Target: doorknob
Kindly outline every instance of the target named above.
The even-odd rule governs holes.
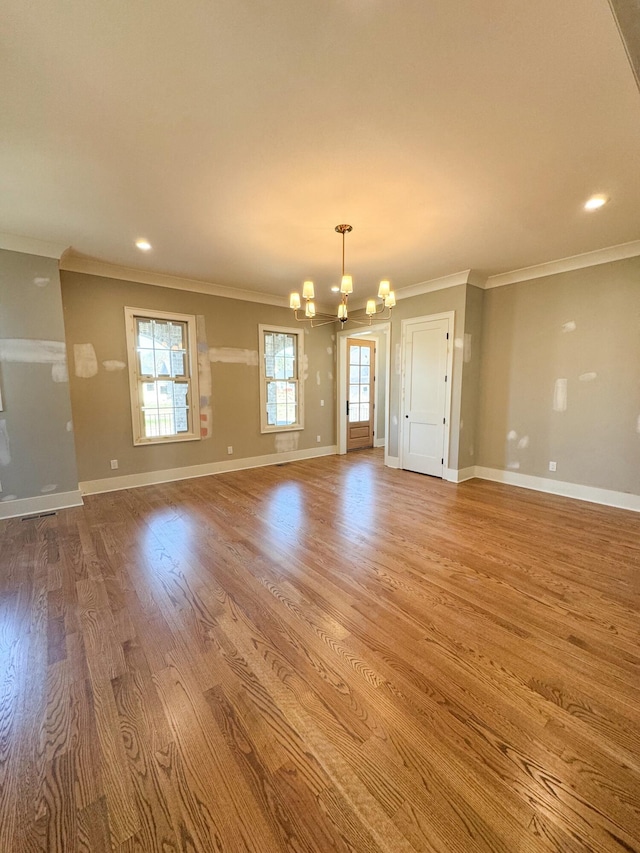
[[[407,413],[405,416],[406,420],[407,418],[408,420],[409,416]]]

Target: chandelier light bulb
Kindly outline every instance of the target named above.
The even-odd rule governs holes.
[[[347,311],[347,307],[346,303],[341,303],[338,307],[338,318],[343,321],[347,319],[348,316]]]
[[[390,282],[387,280],[381,280],[378,293],[378,298],[385,299],[389,295],[390,291]]]
[[[376,303],[374,299],[368,299],[366,305],[366,312],[365,312],[367,316],[373,316],[376,312]]]
[[[314,285],[312,281],[308,280],[303,283],[303,298],[308,300],[310,299],[314,299]]]
[[[305,313],[306,317],[310,318],[314,317],[316,312],[314,302],[312,301],[307,301],[305,308]]]
[[[292,292],[290,295],[290,308],[296,310],[300,308],[301,306],[300,294],[297,292]]]
[[[343,275],[340,289],[343,294],[351,294],[353,291],[353,284],[351,275]]]
[[[396,300],[394,291],[390,291],[389,295],[384,298],[384,304],[386,308],[393,308],[396,304]]]

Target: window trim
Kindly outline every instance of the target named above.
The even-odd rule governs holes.
[[[124,306],[127,347],[128,371],[133,441],[134,446],[144,446],[178,442],[201,440],[200,427],[200,405],[198,374],[196,317],[192,315],[144,308],[136,308]],[[136,342],[135,320],[140,317],[148,319],[171,320],[187,324],[188,345],[187,350],[188,380],[190,385],[190,432],[176,435],[145,437],[142,425],[142,412],[139,390],[141,379],[138,369]]]
[[[259,324],[259,360],[260,382],[260,421],[261,433],[274,433],[304,430],[304,380],[302,375],[301,366],[304,360],[304,330],[300,328],[282,327],[269,324]],[[296,381],[298,392],[297,420],[295,424],[285,426],[269,425],[267,421],[267,395],[266,391],[267,381],[265,366],[265,351],[264,338],[266,332],[296,336]]]

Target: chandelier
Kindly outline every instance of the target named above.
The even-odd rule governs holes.
[[[316,312],[314,300],[314,283],[308,280],[303,283],[302,297],[305,301],[304,316],[298,316],[298,312],[301,308],[301,300],[299,292],[290,293],[290,307],[294,312],[295,319],[300,322],[309,321],[312,327],[323,325],[329,323],[338,322],[343,325],[347,320],[363,325],[370,325],[373,319],[389,319],[391,315],[391,310],[396,305],[395,294],[390,288],[390,283],[387,279],[379,282],[378,299],[382,300],[378,304],[375,299],[368,299],[366,304],[365,313],[366,319],[349,317],[347,304],[349,295],[353,292],[353,285],[352,276],[345,273],[345,234],[353,230],[351,225],[347,224],[336,225],[334,230],[342,235],[342,276],[340,288],[341,300],[337,307],[337,315]]]

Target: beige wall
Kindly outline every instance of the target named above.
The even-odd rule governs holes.
[[[260,434],[259,377],[257,365],[211,362],[212,398],[212,436],[208,439],[151,446],[133,446],[128,378],[127,370],[106,370],[103,361],[127,361],[124,318],[124,306],[193,314],[204,318],[207,347],[258,350],[258,323],[295,327],[289,309],[77,273],[62,272],[62,290],[70,367],[71,400],[73,408],[80,481],[86,481],[272,454],[289,450],[308,450],[335,445],[334,343],[330,326],[317,328],[304,335],[308,379],[305,383],[305,429],[294,433]],[[88,379],[75,376],[73,360],[74,344],[91,343],[96,353],[98,373]],[[118,459],[119,469],[111,471],[110,459]],[[232,458],[226,454],[228,445],[235,449]]]
[[[640,495],[640,258],[633,258],[485,291],[484,300],[481,387],[479,414],[479,446],[475,457],[478,465]],[[566,379],[566,409],[562,404],[562,384]],[[557,462],[557,473],[549,473],[549,461]]]
[[[0,250],[0,385],[4,410],[0,412],[0,474],[2,507],[0,515],[14,514],[10,505],[16,499],[52,496],[77,490],[78,486],[64,343],[65,337],[57,260],[10,251]]]

